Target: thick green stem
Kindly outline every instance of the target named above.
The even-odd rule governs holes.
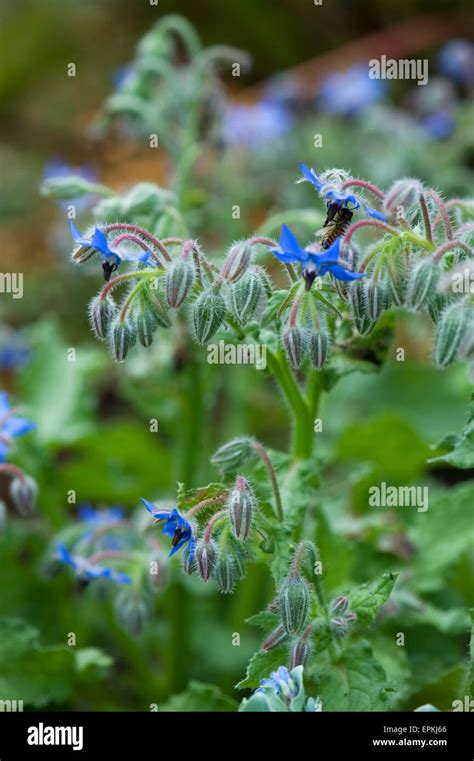
[[[312,450],[313,436],[311,416],[309,408],[290,369],[285,357],[280,349],[276,354],[267,349],[267,358],[269,366],[285,397],[291,410],[293,421],[293,431],[292,452],[295,459],[306,459],[310,457]]]

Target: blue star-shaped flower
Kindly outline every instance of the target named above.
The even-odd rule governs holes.
[[[146,508],[153,516],[158,521],[166,521],[162,533],[172,538],[172,547],[169,556],[171,556],[185,545],[188,544],[188,551],[191,562],[194,558],[195,544],[196,544],[192,525],[180,514],[176,508],[171,509],[158,509],[153,504],[143,498],[142,501]]]
[[[283,225],[279,242],[280,250],[272,249],[272,253],[281,261],[287,263],[297,262],[301,264],[302,273],[306,283],[306,290],[310,290],[315,277],[322,276],[328,272],[338,279],[344,281],[350,281],[365,277],[364,273],[356,273],[348,271],[340,260],[340,238],[336,239],[330,247],[321,253],[313,253],[302,248],[293,232],[285,225]]]
[[[26,419],[14,416],[8,400],[8,394],[5,392],[0,392],[0,462],[4,461],[9,448],[11,446],[13,438],[26,434],[35,428],[35,424]]]
[[[326,200],[330,204],[337,204],[340,208],[344,207],[353,210],[363,207],[367,215],[381,221],[386,221],[386,216],[364,203],[362,204],[354,195],[340,191],[335,188],[329,188],[319,179],[314,170],[309,168],[304,164],[300,162],[300,167],[304,180],[311,182],[318,191]]]
[[[107,236],[100,228],[96,227],[91,237],[87,238],[82,236],[70,219],[69,224],[74,241],[79,246],[95,250],[100,256],[104,273],[104,277],[107,282],[110,278],[111,274],[116,270],[122,261],[131,261],[148,263],[151,255],[151,251],[145,251],[140,254],[128,252],[122,252],[120,255],[109,247]]]
[[[92,580],[98,578],[106,578],[112,581],[122,584],[128,584],[132,582],[131,577],[127,574],[113,570],[112,568],[99,566],[89,562],[87,558],[71,555],[63,543],[57,544],[57,555],[58,559],[71,567],[77,574],[80,578]]]
[[[265,694],[265,688],[275,690],[276,694],[281,694],[287,697],[294,697],[298,691],[298,687],[292,678],[291,674],[285,666],[281,666],[275,671],[270,673],[270,678],[261,679],[260,686],[255,692]]]

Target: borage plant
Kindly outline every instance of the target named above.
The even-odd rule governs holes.
[[[138,343],[147,348],[165,331],[187,332],[202,348],[219,339],[234,346],[260,346],[265,355],[267,371],[282,392],[291,422],[291,444],[289,454],[271,451],[249,434],[223,444],[211,457],[223,480],[192,490],[181,484],[172,505],[150,501],[155,495],[143,495],[143,504],[171,542],[170,555],[181,554],[183,571],[230,594],[257,562],[269,564],[275,587],[267,608],[248,620],[264,630],[261,647],[250,661],[246,676],[237,686],[258,691],[242,705],[242,710],[321,710],[320,698],[305,700],[301,669],[319,692],[324,710],[391,710],[404,696],[387,678],[366,636],[391,594],[398,574],[389,572],[361,587],[329,589],[325,578],[332,563],[330,531],[318,509],[323,464],[316,450],[315,421],[319,420],[322,399],[344,375],[355,370],[380,369],[387,356],[400,310],[428,314],[433,324],[433,364],[443,369],[459,358],[474,366],[472,273],[474,228],[472,202],[456,198],[445,201],[436,190],[413,178],[399,179],[386,191],[339,168],[318,173],[302,163],[300,180],[313,184],[326,222],[303,246],[303,233],[283,225],[279,241],[256,234],[232,243],[224,255],[209,252],[198,238],[187,232],[187,219],[180,195],[149,183],[117,197],[110,190],[94,211],[95,224],[82,234],[71,221],[74,264],[100,263],[105,282],[89,306],[90,323],[97,338],[107,343],[114,358],[122,363]],[[132,545],[96,550],[74,554],[59,544],[58,556],[84,578],[106,577],[121,584],[133,583],[135,608],[147,582],[148,555],[135,535]],[[147,68],[146,75],[172,76],[163,61],[159,72]],[[325,533],[324,550],[318,546]]]

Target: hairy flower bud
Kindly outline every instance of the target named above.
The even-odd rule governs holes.
[[[265,290],[259,273],[255,270],[248,270],[239,281],[232,286],[230,290],[230,300],[232,312],[240,323],[244,325],[252,318],[259,305],[263,300],[265,296]]]
[[[118,596],[115,605],[117,617],[120,624],[125,629],[131,634],[137,636],[142,632],[144,624],[148,619],[150,614],[149,607],[143,598],[134,590],[127,590],[122,591]]]
[[[388,268],[387,273],[387,290],[390,297],[396,306],[403,306],[405,303],[408,284],[407,272],[402,268],[394,265],[394,266]]]
[[[215,565],[213,576],[216,582],[218,587],[222,593],[227,594],[232,593],[234,587],[235,577],[235,571],[234,560],[231,555],[226,554],[219,556]]]
[[[404,212],[416,203],[422,191],[421,183],[416,179],[408,178],[404,178],[395,182],[388,191],[383,202],[383,210],[385,214],[390,221],[396,220],[397,211],[400,209]]]
[[[193,575],[197,568],[196,557],[195,552],[191,555],[187,546],[183,549],[182,560],[182,566],[184,574],[189,576]]]
[[[294,642],[291,648],[289,669],[291,670],[298,666],[305,666],[306,663],[311,653],[311,645],[306,639],[300,638]]]
[[[183,304],[189,293],[195,278],[195,273],[193,263],[187,258],[180,257],[171,264],[167,272],[166,279],[166,292],[168,304],[174,308],[178,308]]]
[[[262,644],[262,650],[267,651],[277,647],[288,639],[288,635],[283,626],[279,625],[264,641]]]
[[[298,369],[301,365],[305,357],[307,345],[306,344],[306,333],[304,329],[297,326],[288,326],[283,333],[283,342],[288,359],[293,369]]]
[[[311,334],[310,341],[310,354],[312,363],[315,368],[319,370],[324,366],[327,360],[329,351],[329,335],[326,329],[322,325],[319,330]]]
[[[354,318],[354,324],[358,333],[362,336],[369,335],[372,331],[375,325],[375,323],[368,317],[361,318]]]
[[[139,300],[133,315],[133,323],[137,337],[141,344],[145,347],[149,347],[153,341],[153,335],[157,327],[158,323],[155,310],[150,307],[149,296],[140,296]]]
[[[347,610],[349,605],[349,599],[346,595],[341,595],[336,598],[331,602],[330,607],[330,613],[333,615],[340,615],[344,614]]]
[[[470,321],[469,309],[466,303],[462,301],[450,305],[442,314],[436,327],[433,348],[433,361],[439,367],[447,367],[453,362],[459,350],[462,341],[467,331]]]
[[[211,463],[217,467],[221,471],[223,475],[227,475],[233,473],[239,468],[249,461],[255,454],[251,446],[253,440],[249,437],[240,437],[232,440],[219,448],[211,458]]]
[[[109,332],[109,342],[113,357],[118,362],[123,362],[128,354],[128,351],[132,348],[136,341],[136,335],[130,323],[127,319],[121,321],[118,316],[112,323]]]
[[[224,300],[219,291],[214,288],[210,288],[199,295],[193,305],[192,317],[193,321],[195,336],[199,343],[204,344],[213,336],[223,322],[226,312],[226,308]]]
[[[230,492],[227,504],[229,516],[233,532],[236,538],[240,541],[244,541],[248,538],[251,526],[253,513],[256,506],[256,498],[247,480],[241,476],[238,476],[235,483],[234,489]]]
[[[353,317],[361,320],[368,317],[367,302],[365,284],[359,280],[355,280],[350,284],[349,291],[349,303]]]
[[[34,510],[36,506],[36,500],[38,489],[36,482],[30,476],[24,475],[21,477],[15,477],[11,482],[9,491],[12,500],[19,513],[24,516],[31,514]]]
[[[117,307],[112,297],[108,294],[104,300],[98,293],[89,303],[89,316],[91,328],[96,336],[99,340],[106,340],[108,331],[111,323],[117,312]]]
[[[279,608],[281,619],[286,632],[290,635],[294,635],[299,633],[304,625],[307,616],[309,604],[309,594],[306,582],[301,576],[294,576],[290,575],[282,583],[278,594]]]
[[[216,544],[212,540],[208,542],[200,541],[196,547],[196,559],[197,567],[200,577],[206,582],[210,579],[215,568],[218,557],[218,549]]]
[[[370,281],[365,284],[365,293],[368,315],[371,320],[375,322],[381,316],[386,304],[386,296],[384,288],[379,282]]]
[[[407,305],[414,310],[419,310],[428,305],[436,294],[441,272],[440,266],[431,260],[433,259],[425,259],[414,266],[410,274],[408,286]]]
[[[222,271],[222,275],[225,280],[230,283],[236,283],[246,270],[252,259],[252,248],[246,240],[236,242],[230,249],[225,260]]]

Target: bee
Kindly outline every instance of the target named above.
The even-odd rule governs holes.
[[[336,239],[346,231],[353,217],[353,212],[349,209],[336,202],[329,202],[327,206],[327,214],[323,229],[323,235],[321,241],[321,248],[328,249]]]

